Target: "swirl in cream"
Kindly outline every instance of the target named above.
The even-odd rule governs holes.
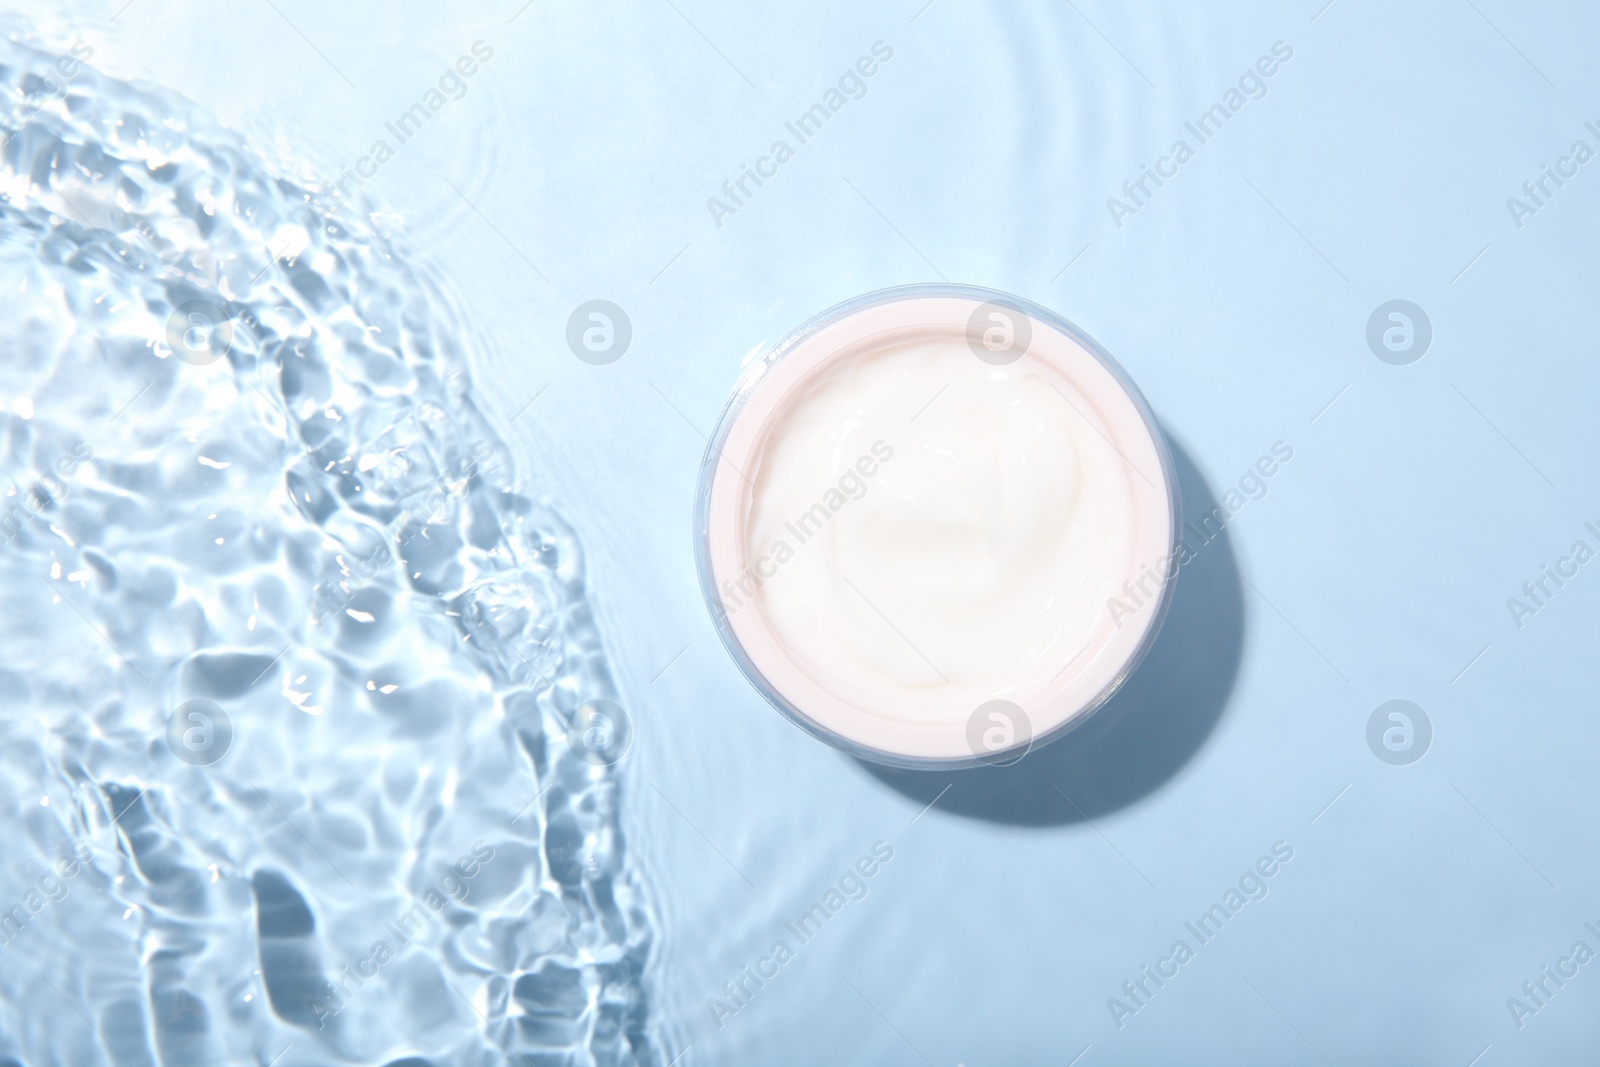
[[[1131,570],[1133,513],[1126,462],[1072,400],[1030,357],[1001,367],[977,360],[960,336],[936,335],[858,353],[828,365],[789,398],[770,428],[753,481],[745,549],[761,573],[759,602],[774,631],[795,659],[838,694],[895,711],[967,710],[984,699],[1027,695],[1046,686],[1089,644],[1108,597]]]

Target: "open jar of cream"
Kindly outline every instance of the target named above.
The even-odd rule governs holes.
[[[860,758],[898,767],[952,767],[1009,762],[1080,723],[1109,699],[1153,642],[1176,580],[1179,516],[1171,458],[1148,406],[1118,365],[1072,324],[1025,300],[971,286],[939,285],[891,289],[861,297],[816,316],[748,366],[712,437],[701,472],[696,509],[697,560],[702,589],[723,642],[756,689],[802,728]]]

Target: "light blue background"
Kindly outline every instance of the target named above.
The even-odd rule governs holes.
[[[1592,162],[1519,230],[1505,202],[1600,120],[1593,49],[1600,13],[1580,4],[1453,0],[1133,5],[1064,2],[753,5],[684,0],[339,6],[292,0],[216,6],[158,0],[61,5],[28,2],[54,34],[92,41],[97,66],[185,91],[284,167],[332,178],[480,38],[496,55],[365,190],[471,325],[480,395],[516,447],[518,467],[560,505],[588,547],[592,599],[638,734],[627,764],[629,846],[661,912],[653,1004],[667,1054],[692,1065],[1129,1063],[1542,1064],[1592,1061],[1600,1034],[1600,962],[1590,964],[1519,1031],[1505,1001],[1600,923],[1595,696],[1600,563],[1591,563],[1519,631],[1505,601],[1599,522],[1592,317],[1600,162]],[[1281,439],[1295,457],[1228,526],[1246,611],[1238,675],[1218,724],[1178,772],[1138,803],[1064,826],[1026,827],[957,815],[960,784],[930,811],[790,725],[760,700],[721,649],[701,604],[691,558],[690,510],[702,449],[745,355],[822,308],[867,290],[942,277],[1018,292],[1071,318],[1117,356],[1218,495]],[[879,838],[895,859],[744,1011],[713,1028],[707,1002]],[[1105,1004],[1279,839],[1296,853],[1253,904],[1120,1031]],[[895,57],[747,206],[717,228],[704,203],[880,39]],[[1115,227],[1104,203],[1280,39],[1294,57],[1138,214]],[[618,364],[587,367],[564,347],[566,316],[593,297],[617,301],[633,319],[633,346]],[[1411,367],[1380,363],[1364,342],[1368,314],[1392,297],[1416,301],[1433,320],[1432,349]],[[1367,750],[1367,716],[1396,696],[1424,707],[1436,735],[1425,759],[1393,768]]]

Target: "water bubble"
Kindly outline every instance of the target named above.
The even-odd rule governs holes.
[[[1422,359],[1431,344],[1432,332],[1431,319],[1416,303],[1396,298],[1379,305],[1369,318],[1366,329],[1368,346],[1380,360],[1393,365],[1407,365]]]

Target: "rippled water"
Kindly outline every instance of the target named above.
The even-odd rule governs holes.
[[[580,704],[617,697],[585,600],[580,547],[557,516],[518,489],[507,450],[474,403],[459,331],[435,291],[351,207],[323,221],[301,186],[276,177],[182,100],[119,83],[15,41],[0,44],[0,310],[4,496],[0,547],[0,1064],[657,1064],[643,981],[652,938],[652,913],[623,852],[614,751],[567,743]]]

